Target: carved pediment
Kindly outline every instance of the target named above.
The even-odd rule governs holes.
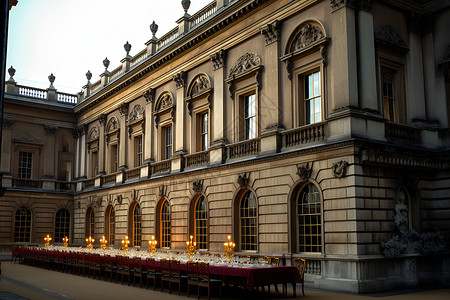
[[[129,123],[136,121],[143,118],[144,116],[145,110],[140,104],[136,104],[131,110],[129,113],[128,120]]]
[[[106,132],[109,133],[114,131],[118,129],[119,128],[119,124],[117,119],[116,117],[112,117],[108,122],[106,129]]]
[[[237,60],[234,66],[230,69],[229,76],[230,77],[235,77],[244,73],[254,68],[260,67],[261,63],[261,59],[257,54],[253,53],[246,53]]]
[[[167,91],[162,93],[161,93],[156,102],[155,109],[155,113],[161,112],[170,107],[173,106],[173,97],[171,93]]]
[[[198,94],[211,88],[211,86],[209,78],[204,74],[199,74],[192,80],[190,85],[188,89],[188,97],[192,97]]]
[[[92,141],[98,139],[99,137],[98,129],[97,126],[93,126],[89,132],[88,137],[88,141]]]
[[[392,26],[388,25],[384,25],[377,29],[375,33],[375,40],[380,43],[391,47],[400,50],[404,52],[408,52],[409,50],[408,46],[401,37],[395,30]]]
[[[325,39],[325,34],[319,24],[315,22],[306,22],[300,26],[292,40],[288,48],[289,50],[286,52],[290,53],[303,50]]]
[[[17,136],[14,140],[18,142],[23,142],[33,144],[42,144],[42,143],[41,139],[38,138],[36,134],[33,134],[27,131],[19,134]]]

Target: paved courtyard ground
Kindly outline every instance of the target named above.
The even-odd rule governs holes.
[[[169,294],[167,287],[163,292],[142,288],[107,282],[100,280],[27,266],[8,262],[2,262],[2,271],[0,283],[0,300],[41,299],[58,299],[67,300],[74,299],[87,300],[91,299],[126,300],[130,299],[173,300],[188,299],[186,291],[180,296],[176,293]],[[297,299],[314,300],[334,300],[338,299],[357,300],[450,300],[450,288],[446,289],[427,289],[404,290],[385,293],[360,295],[311,290],[305,289],[305,298],[301,293],[301,288],[297,292]],[[222,299],[292,299],[292,290],[290,286],[288,297],[275,294],[272,287],[271,293],[254,292],[250,293],[237,288],[227,288],[223,290]],[[211,299],[218,299],[217,291],[213,291]],[[206,290],[200,299],[207,299]],[[197,298],[196,294],[190,296],[190,300]]]

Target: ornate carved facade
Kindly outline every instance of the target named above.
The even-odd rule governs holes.
[[[449,243],[450,226],[448,208],[450,189],[449,96],[450,92],[448,39],[445,26],[450,18],[449,6],[438,1],[334,1],[232,0],[215,2],[199,15],[183,16],[189,20],[159,39],[155,36],[157,24],[151,25],[153,35],[145,50],[124,59],[120,75],[107,72],[110,61],[105,61],[105,70],[100,81],[84,86],[81,94],[71,96],[72,102],[49,101],[60,92],[53,89],[42,90],[16,85],[13,68],[6,86],[1,164],[2,182],[6,189],[0,207],[4,213],[0,220],[12,230],[0,232],[0,242],[21,244],[40,243],[45,233],[53,233],[57,211],[70,213],[70,240],[72,245],[81,245],[88,234],[98,240],[103,234],[113,234],[115,248],[127,234],[135,246],[145,250],[153,234],[164,251],[185,249],[185,242],[191,234],[208,237],[199,250],[221,252],[227,236],[232,235],[238,255],[282,256],[284,265],[299,257],[307,259],[306,287],[362,292],[380,291],[426,281],[449,284],[448,274],[431,268],[430,260],[449,269],[444,245]],[[21,225],[14,222],[17,214],[30,215],[33,224],[28,235],[20,235]],[[134,239],[132,215],[137,207],[142,214],[140,239]],[[196,226],[196,208],[209,217],[200,232]],[[251,225],[243,230],[244,218]],[[396,275],[408,273],[408,280]]]

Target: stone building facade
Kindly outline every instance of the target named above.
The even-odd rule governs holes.
[[[237,254],[279,256],[286,265],[296,257],[307,258],[306,285],[312,287],[362,293],[436,282],[449,284],[449,265],[445,247],[449,240],[450,222],[449,114],[450,84],[450,41],[445,30],[450,27],[450,6],[448,1],[359,1],[217,0],[192,16],[187,13],[189,5],[184,3],[185,13],[174,30],[157,39],[157,24],[149,26],[153,34],[143,50],[133,57],[129,55],[131,45],[125,44],[126,54],[119,67],[110,72],[107,58],[99,81],[91,83],[92,73],[85,74],[88,80],[76,102],[62,96],[51,85],[43,99],[32,104],[13,78],[6,82],[4,133],[2,143],[2,181],[7,190],[1,201],[2,243],[41,243],[45,233],[69,232],[71,244],[82,244],[88,235],[98,240],[103,234],[116,248],[127,235],[132,246],[146,250],[151,236],[155,236],[161,249],[184,249],[189,235],[195,236],[200,251],[222,252],[227,235],[233,236]],[[31,157],[34,165],[28,170],[19,165]],[[28,236],[24,219],[32,221]],[[15,240],[19,230],[24,240]]]

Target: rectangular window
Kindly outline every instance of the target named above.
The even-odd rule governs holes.
[[[135,138],[135,161],[135,166],[141,166],[143,162],[143,140],[142,135],[140,136]]]
[[[92,176],[96,176],[98,173],[98,153],[99,152],[95,151],[93,152],[92,153]]]
[[[112,173],[117,171],[118,169],[118,150],[117,145],[112,145],[111,148],[111,171]]]
[[[172,156],[172,126],[166,126],[164,129],[164,159],[170,159]]]
[[[33,157],[32,152],[25,152],[21,151],[20,150],[19,155],[18,177],[18,178],[31,179],[32,171],[32,159]]]
[[[394,76],[393,72],[389,70],[383,69],[382,72],[382,78],[383,100],[383,114],[386,119],[393,122],[394,120],[394,87],[393,80]]]
[[[204,113],[200,114],[200,122],[199,126],[200,132],[199,131],[200,145],[200,151],[204,151],[207,150],[208,146],[208,133],[209,129],[208,122],[209,122],[208,113]]]
[[[320,71],[316,71],[305,75],[304,79],[305,109],[305,124],[313,124],[322,121],[321,94]]]
[[[244,97],[244,107],[245,139],[247,140],[251,139],[256,138],[256,97],[255,93],[250,95]]]

